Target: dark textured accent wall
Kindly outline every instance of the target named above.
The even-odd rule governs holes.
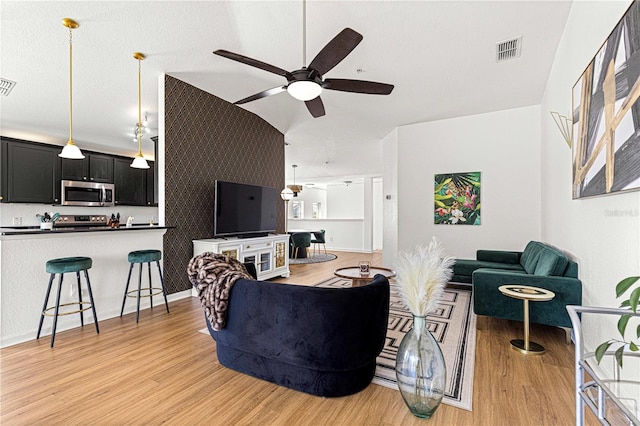
[[[192,240],[213,238],[214,183],[216,179],[279,188],[284,188],[284,135],[254,114],[170,76],[165,76],[165,224],[177,227],[166,232],[163,243],[165,284],[169,294],[191,289],[185,270],[193,254]],[[279,233],[284,231],[284,203],[278,203],[277,221]]]

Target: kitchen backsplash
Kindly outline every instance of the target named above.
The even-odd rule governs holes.
[[[6,204],[2,203],[0,206],[0,227],[25,226],[39,226],[39,220],[35,215],[47,212],[59,213],[62,215],[111,215],[119,212],[121,218],[134,217],[133,223],[138,224],[146,224],[153,220],[156,224],[158,221],[158,207],[152,207],[121,206],[111,207],[89,207],[67,206],[39,204],[33,204],[11,203]]]

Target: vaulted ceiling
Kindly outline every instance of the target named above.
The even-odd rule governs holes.
[[[296,176],[299,183],[381,174],[380,140],[397,126],[537,104],[541,99],[554,56],[572,2],[566,1],[307,1],[306,6],[306,56],[307,64],[342,28],[349,27],[364,35],[363,41],[325,77],[380,81],[396,85],[390,96],[365,95],[324,90],[322,96],[327,116],[314,119],[302,103],[283,93],[239,106],[257,114],[285,134],[287,165],[298,164]],[[60,24],[63,17],[74,18],[81,26],[73,32],[73,68],[74,140],[83,147],[135,154],[137,148],[132,139],[137,116],[137,62],[131,55],[138,50],[148,56],[142,63],[142,107],[157,134],[158,106],[158,77],[164,72],[231,102],[285,83],[284,78],[211,54],[216,49],[227,49],[291,71],[303,65],[303,1],[44,1],[1,1],[1,77],[18,83],[8,97],[0,96],[1,134],[64,145],[68,137],[69,56],[68,51],[68,30]],[[522,35],[522,56],[505,62],[496,63],[496,43]],[[152,141],[144,139],[143,152],[152,153]]]

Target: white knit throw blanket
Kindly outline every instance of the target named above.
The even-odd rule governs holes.
[[[240,278],[253,279],[247,272],[243,264],[237,260],[225,255],[210,252],[206,252],[191,258],[187,270],[190,282],[197,289],[200,300],[206,315],[210,322],[213,329],[218,331],[226,327],[226,322],[230,291],[234,283]]]

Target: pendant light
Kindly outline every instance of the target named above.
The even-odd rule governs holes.
[[[129,167],[143,169],[149,169],[149,166],[141,151],[141,142],[143,131],[142,132],[141,113],[141,61],[146,58],[144,54],[140,52],[135,52],[133,56],[138,62],[138,115],[137,132],[138,146],[139,150],[133,161]]]
[[[79,24],[71,18],[62,18],[62,24],[69,29],[69,139],[59,155],[59,157],[70,159],[83,159],[85,158],[81,151],[73,141],[72,132],[72,122],[73,124],[72,115],[72,29],[78,28]]]
[[[293,197],[297,197],[299,192],[301,192],[303,188],[301,185],[296,185],[295,182],[295,171],[298,166],[296,165],[292,165],[293,171],[294,180],[294,184],[292,185],[287,185],[287,186],[293,193]]]

